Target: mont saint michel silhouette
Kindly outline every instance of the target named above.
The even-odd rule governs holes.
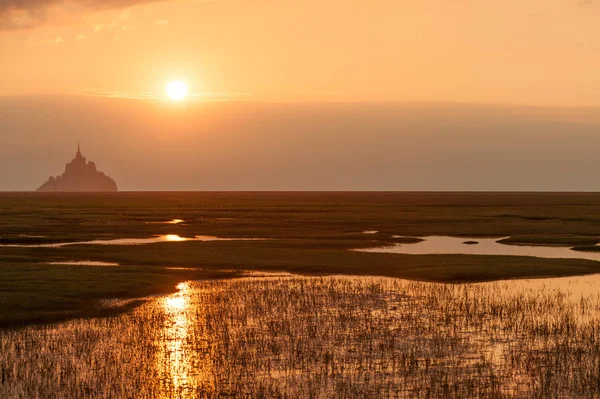
[[[82,156],[79,144],[75,158],[70,162],[66,164],[65,171],[62,175],[55,177],[51,176],[42,186],[37,189],[38,192],[116,192],[118,189],[117,185],[113,179],[96,169],[95,163],[91,161],[87,162],[85,157]]]

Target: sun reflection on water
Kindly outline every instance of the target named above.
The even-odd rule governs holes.
[[[179,235],[172,234],[168,234],[161,237],[166,241],[186,241],[187,239],[187,238],[179,236]]]
[[[185,298],[181,297],[175,297],[173,298],[166,298],[165,303],[166,301],[166,306],[171,310],[184,310],[186,305],[186,301]]]
[[[188,379],[191,372],[191,364],[188,351],[186,344],[188,337],[188,318],[187,314],[188,306],[188,297],[189,285],[186,283],[182,283],[177,286],[179,292],[173,295],[167,297],[163,300],[165,316],[163,342],[161,343],[162,349],[158,357],[158,368],[166,383],[169,379],[171,381],[163,386],[163,397],[173,397],[173,392],[178,392],[179,397],[191,397],[186,393],[189,386]]]

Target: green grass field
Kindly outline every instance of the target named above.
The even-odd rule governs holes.
[[[499,279],[600,273],[600,262],[522,257],[447,255],[407,255],[355,252],[348,249],[388,245],[395,242],[409,242],[420,236],[433,235],[508,237],[506,244],[590,246],[600,241],[600,194],[574,193],[199,193],[39,194],[0,193],[0,243],[23,244],[122,238],[142,238],[165,234],[267,238],[263,241],[194,241],[132,246],[75,245],[59,248],[0,248],[0,325],[10,325],[80,316],[95,316],[105,311],[94,305],[99,298],[133,298],[173,291],[178,282],[193,279],[235,276],[238,270],[286,271],[304,274],[346,274],[391,276],[428,281],[451,282],[484,281]],[[43,263],[66,260],[86,260],[118,262],[121,267],[56,266]],[[176,218],[186,221],[178,225],[158,224]],[[166,267],[194,268],[199,270],[173,270]],[[378,230],[376,234],[362,234],[363,230]]]

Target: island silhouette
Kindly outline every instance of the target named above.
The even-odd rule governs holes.
[[[70,162],[66,164],[64,173],[56,177],[50,176],[48,180],[36,190],[39,192],[115,192],[119,190],[114,180],[102,172],[98,171],[94,162],[90,161],[88,162],[81,152],[79,144],[78,143],[77,152],[74,159]]]

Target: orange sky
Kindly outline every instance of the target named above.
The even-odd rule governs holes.
[[[34,190],[51,175],[61,174],[80,140],[84,153],[126,190],[600,190],[597,174],[600,134],[600,4],[590,0],[156,0],[0,0],[0,190]],[[166,102],[164,87],[174,78],[188,83],[191,94],[182,103]]]
[[[284,101],[340,100],[345,101],[396,100],[452,101],[575,106],[600,104],[600,4],[578,0],[454,0],[360,0],[356,1],[324,0],[169,0],[134,4],[136,0],[73,0],[69,2],[40,0],[0,0],[0,95],[41,94],[107,94],[137,97],[163,95],[163,87],[170,78],[179,78],[187,82],[196,98]]]

